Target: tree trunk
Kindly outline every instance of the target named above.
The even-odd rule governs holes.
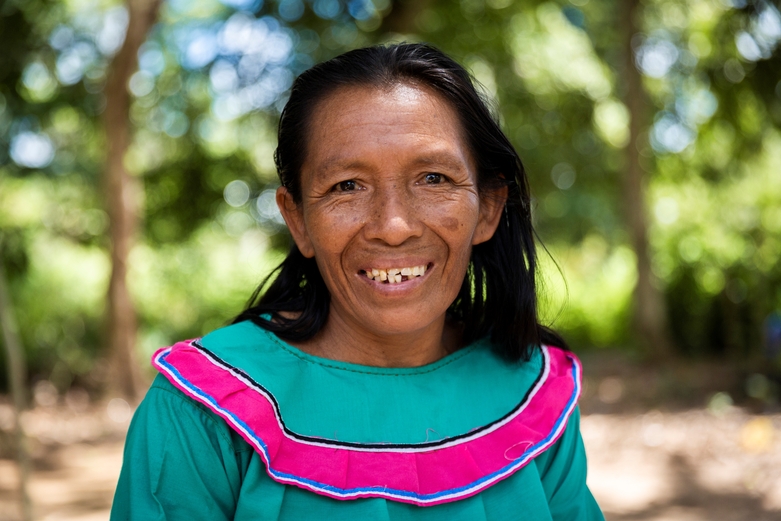
[[[622,75],[624,87],[624,100],[630,115],[630,141],[626,149],[626,174],[624,186],[624,202],[631,240],[637,259],[637,282],[634,293],[633,312],[633,327],[637,338],[647,353],[654,358],[661,359],[670,355],[673,351],[668,329],[667,312],[663,296],[657,287],[651,267],[648,240],[648,224],[645,191],[646,180],[640,162],[641,134],[648,126],[647,118],[649,110],[646,94],[643,89],[641,76],[635,64],[632,37],[639,32],[638,23],[642,10],[641,0],[628,0],[623,3],[624,12],[620,20],[623,30],[623,43],[624,61]]]
[[[129,119],[130,97],[127,88],[129,79],[137,68],[137,53],[157,17],[161,0],[126,0],[129,17],[129,23],[124,43],[112,62],[106,87],[106,106],[103,117],[107,146],[107,157],[104,171],[107,209],[110,227],[112,269],[108,293],[108,343],[110,351],[111,382],[121,394],[131,400],[139,399],[143,391],[144,383],[134,352],[137,325],[134,306],[127,285],[128,259],[137,227],[139,198],[141,189],[139,181],[128,173],[124,165],[124,157],[130,143],[130,123]]]
[[[18,336],[18,330],[2,263],[0,261],[0,327],[6,352],[8,379],[14,406],[15,431],[17,450],[17,460],[19,471],[19,495],[23,521],[32,521],[32,506],[28,492],[28,486],[30,471],[30,460],[23,428],[20,418],[22,413],[27,408],[26,389],[26,377],[27,371],[24,352]]]

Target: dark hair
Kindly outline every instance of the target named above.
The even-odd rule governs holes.
[[[542,343],[567,347],[561,337],[538,322],[536,283],[537,262],[527,179],[520,159],[463,67],[436,48],[423,44],[397,44],[353,50],[311,68],[300,75],[293,84],[290,97],[281,115],[275,161],[280,180],[297,202],[301,201],[300,175],[306,149],[310,120],[318,104],[337,89],[361,85],[382,88],[402,83],[424,86],[438,93],[455,109],[463,127],[464,135],[477,166],[479,190],[484,191],[507,185],[508,197],[503,216],[494,236],[486,242],[473,247],[470,264],[458,296],[448,309],[448,318],[463,324],[463,342],[468,343],[488,335],[500,351],[510,360],[528,359],[534,347]],[[233,322],[249,320],[287,340],[299,341],[311,338],[323,327],[328,317],[330,296],[314,259],[306,259],[294,245],[286,258],[254,292],[245,310]],[[296,317],[285,316],[285,311],[300,312]],[[266,292],[261,291],[276,274]]]

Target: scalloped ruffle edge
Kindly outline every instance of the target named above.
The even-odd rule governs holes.
[[[474,495],[516,472],[556,442],[564,431],[568,419],[574,410],[581,391],[581,366],[574,354],[554,347],[542,346],[542,370],[535,384],[511,412],[494,422],[463,435],[423,444],[369,444],[347,443],[298,435],[285,426],[276,400],[271,393],[239,368],[230,365],[199,344],[195,339],[157,350],[151,362],[173,385],[220,416],[256,450],[273,480],[341,500],[377,497],[424,506],[450,502]]]

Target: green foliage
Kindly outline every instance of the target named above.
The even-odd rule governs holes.
[[[495,103],[504,128],[524,160],[533,190],[535,224],[560,268],[543,258],[545,318],[579,346],[632,346],[629,318],[636,274],[625,226],[622,183],[630,114],[622,101],[621,2],[470,0],[435,2],[372,0],[169,0],[163,4],[158,23],[139,53],[139,69],[130,81],[133,140],[124,164],[143,183],[141,228],[131,262],[131,286],[140,314],[140,357],[173,340],[202,334],[235,315],[290,242],[274,210],[273,191],[277,186],[273,156],[276,120],[293,77],[312,64],[358,46],[387,41],[430,41],[466,64]],[[640,152],[647,172],[653,270],[666,296],[675,337],[681,352],[700,355],[724,354],[746,360],[761,357],[765,317],[781,308],[781,137],[780,16],[770,1],[650,0],[643,3],[641,33],[634,38],[636,58],[650,102],[650,125]],[[0,6],[0,11],[0,153],[0,244],[33,374],[52,379],[64,390],[75,378],[87,383],[101,371],[104,299],[110,269],[100,174],[106,149],[100,126],[107,69],[124,29],[125,11],[119,2],[106,0],[15,0]]]

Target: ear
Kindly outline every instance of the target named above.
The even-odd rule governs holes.
[[[501,186],[503,187],[487,190],[480,196],[480,211],[477,226],[472,241],[472,245],[476,245],[488,241],[494,234],[502,217],[503,212],[508,194],[508,186]]]
[[[285,221],[298,248],[304,257],[309,258],[314,258],[314,250],[306,229],[303,211],[300,205],[296,203],[291,193],[284,187],[279,187],[276,192],[276,203]]]

